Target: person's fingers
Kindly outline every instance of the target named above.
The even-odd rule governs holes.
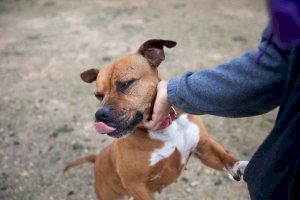
[[[147,129],[148,130],[156,130],[156,127],[157,123],[155,123],[155,122],[151,120],[151,121],[144,122],[143,124],[143,128]]]
[[[143,127],[147,129],[153,130],[157,130],[160,126],[165,118],[164,117],[163,115],[158,116],[153,114],[152,117],[153,118],[149,121],[145,121],[143,124]]]
[[[153,106],[157,109],[154,109],[152,116],[150,121],[144,121],[146,122],[142,125],[147,129],[153,130],[157,130],[160,126],[163,121],[164,120],[165,120],[168,115],[169,114],[165,114],[165,111],[160,108],[159,106],[155,105]]]
[[[159,129],[161,125],[162,122],[157,123],[153,121],[149,121],[151,122],[146,122],[150,124],[147,126],[147,123],[145,127],[146,129],[155,131]]]
[[[155,130],[159,129],[159,128],[165,119],[167,119],[169,115],[169,109],[171,109],[167,106],[166,108],[163,108],[163,110],[159,110],[157,113],[153,113],[152,118],[150,121],[146,121],[144,125],[144,127],[151,130]]]
[[[167,98],[167,83],[166,81],[162,81],[158,84],[157,89],[157,94],[153,109],[153,112],[150,121],[145,121],[142,125],[145,129],[154,130],[158,130],[161,125],[163,121],[167,118],[169,114],[169,110],[171,106]]]
[[[158,114],[153,112],[152,117],[151,115],[151,120],[147,121],[144,121],[141,125],[142,128],[153,130],[157,127],[155,126],[160,126],[162,120],[161,120],[162,118],[161,113],[157,112],[160,114],[158,116]]]

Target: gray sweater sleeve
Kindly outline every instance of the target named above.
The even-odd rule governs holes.
[[[243,117],[261,114],[269,111],[277,107],[283,94],[285,82],[287,78],[288,66],[288,57],[285,51],[279,48],[274,41],[269,41],[269,46],[264,50],[269,34],[268,28],[264,32],[259,48],[264,53],[261,58],[259,64],[255,64],[259,52],[251,51],[247,52],[240,58],[234,59],[215,68],[193,72],[186,72],[183,76],[173,78],[169,81],[167,89],[169,101],[175,106],[183,110],[188,113],[195,114],[207,114],[230,117]]]

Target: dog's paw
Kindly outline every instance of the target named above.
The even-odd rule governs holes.
[[[233,179],[237,181],[240,181],[241,179],[241,177],[244,173],[246,166],[247,168],[248,162],[249,161],[239,161],[237,162],[236,162],[230,171],[230,175],[232,175]]]

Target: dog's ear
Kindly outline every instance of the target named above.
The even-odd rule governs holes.
[[[85,71],[80,74],[81,79],[86,82],[89,83],[90,83],[96,80],[99,72],[99,69],[92,68],[90,69]]]
[[[145,42],[139,47],[138,52],[140,54],[146,58],[150,64],[154,67],[158,67],[161,62],[165,59],[165,56],[163,48],[164,46],[168,48],[171,48],[177,45],[175,41],[167,40],[156,39],[152,39]]]

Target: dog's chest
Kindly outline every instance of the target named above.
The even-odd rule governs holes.
[[[200,133],[197,125],[188,119],[187,114],[182,114],[177,120],[173,121],[171,125],[165,129],[158,131],[149,131],[150,138],[160,140],[165,144],[160,148],[156,149],[151,153],[150,164],[151,166],[155,166],[158,162],[171,156],[176,149],[177,149],[180,154],[181,158],[181,164],[185,164],[190,154],[196,147],[200,139]]]

